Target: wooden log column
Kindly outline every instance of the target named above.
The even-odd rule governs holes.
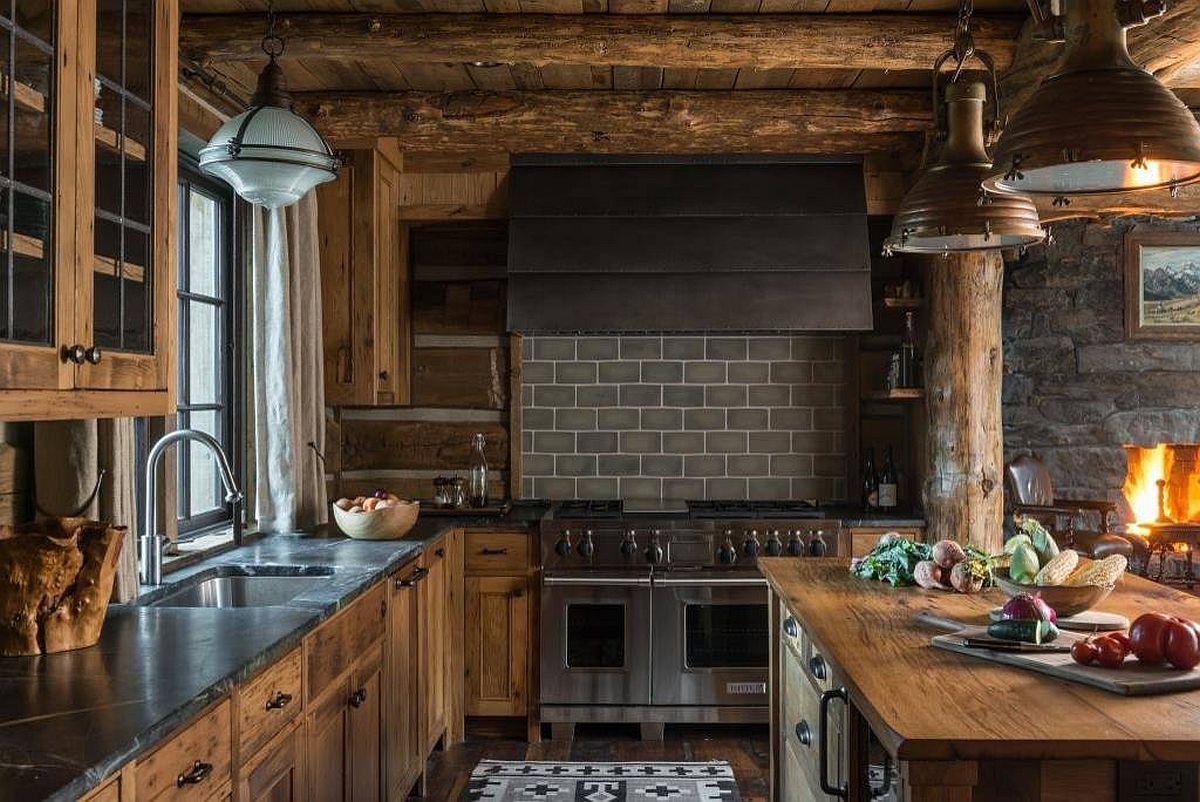
[[[947,255],[931,259],[928,270],[930,310],[924,366],[928,420],[928,446],[929,470],[923,495],[930,539],[935,540],[946,538],[971,543],[996,554],[1002,549],[1003,487],[1003,461],[1001,395],[1002,370],[1001,307],[1003,260],[998,252]]]

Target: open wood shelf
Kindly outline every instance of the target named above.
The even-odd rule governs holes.
[[[46,113],[46,99],[44,94],[33,87],[19,81],[11,81],[14,104],[19,108],[36,113]],[[10,78],[6,75],[0,75],[0,97],[7,99],[10,91]]]
[[[42,239],[21,233],[14,233],[12,237],[12,249],[15,254],[39,260],[44,257],[44,243]],[[0,251],[9,251],[9,236],[7,232],[0,230]]]
[[[918,297],[912,298],[896,298],[889,297],[881,299],[880,307],[889,309],[912,310],[916,310],[922,308],[925,302],[923,298]]]
[[[878,390],[869,392],[863,396],[863,400],[880,401],[894,401],[915,400],[925,398],[925,392],[923,388],[896,388],[889,390]]]
[[[145,267],[127,262],[120,266],[115,258],[102,255],[94,254],[93,271],[98,274],[113,276],[120,276],[127,280],[141,282],[145,281]]]
[[[126,156],[129,160],[144,162],[147,156],[146,147],[142,144],[107,127],[102,124],[95,124],[95,139],[98,145],[105,150],[119,155],[123,148]]]

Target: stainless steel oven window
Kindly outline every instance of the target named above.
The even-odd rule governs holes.
[[[627,664],[626,644],[627,640],[626,624],[627,618],[625,603],[566,603],[566,666],[571,669],[602,669],[623,670]]]
[[[727,668],[759,668],[768,666],[769,640],[768,607],[764,604],[685,603],[683,612],[684,624],[684,664],[687,670],[707,670]]]

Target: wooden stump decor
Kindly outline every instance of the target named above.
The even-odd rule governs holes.
[[[43,521],[17,528],[0,527],[0,656],[20,656],[63,651],[91,646],[99,639],[116,572],[117,564],[126,529],[82,518],[63,518]]]

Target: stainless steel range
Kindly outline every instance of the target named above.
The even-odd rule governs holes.
[[[541,525],[540,548],[543,577],[541,628],[541,718],[555,726],[555,737],[568,737],[574,723],[604,721],[641,723],[645,737],[660,737],[664,722],[766,721],[769,647],[767,587],[755,564],[758,556],[824,556],[837,554],[840,522],[823,518],[820,509],[811,502],[692,502],[673,507],[659,504],[643,509],[618,501],[573,501],[559,503]]]

